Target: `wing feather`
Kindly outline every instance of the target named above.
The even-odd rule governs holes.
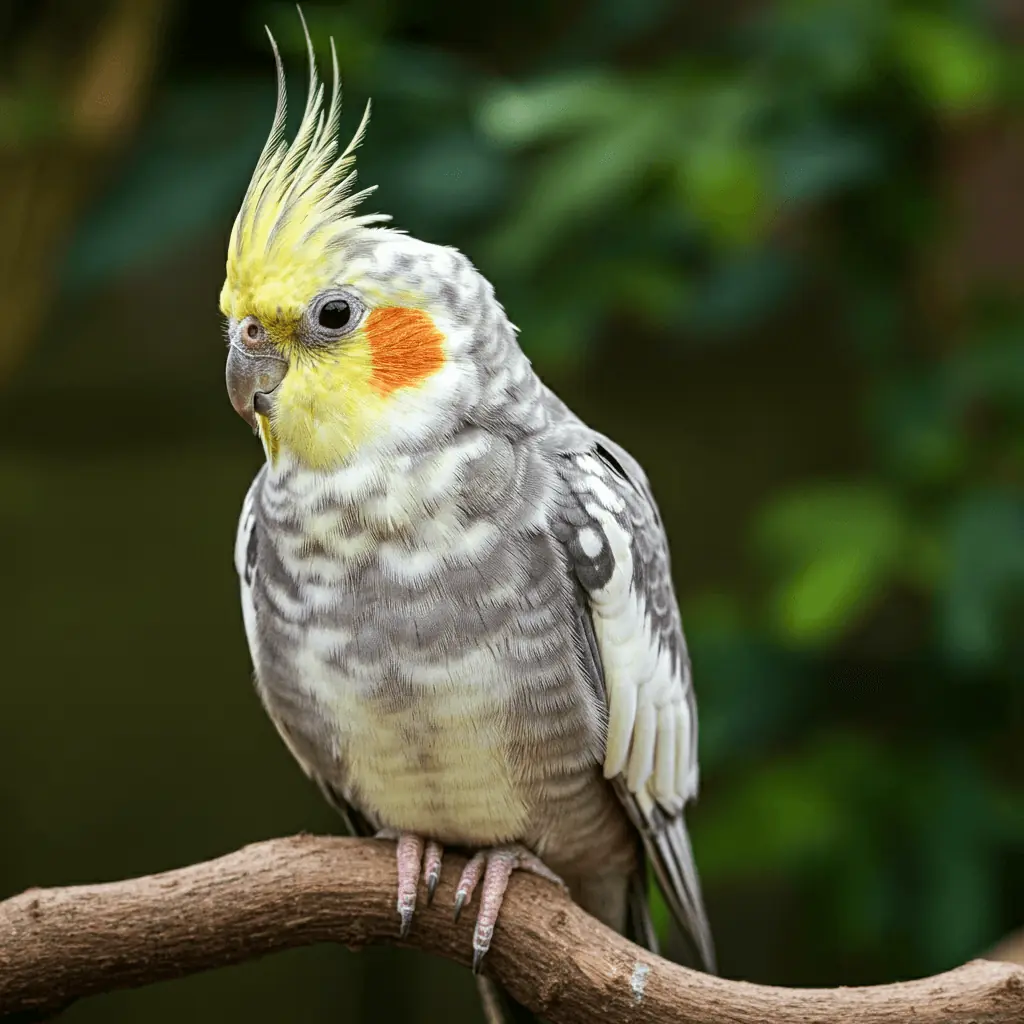
[[[669,905],[706,970],[715,971],[715,953],[682,809],[697,794],[697,717],[689,661],[671,577],[667,541],[658,511],[644,473],[630,455],[607,439],[579,427],[558,454],[564,493],[558,529],[580,584],[594,653],[587,668],[599,675],[594,689],[606,702],[608,721],[603,768],[641,835],[655,875]]]

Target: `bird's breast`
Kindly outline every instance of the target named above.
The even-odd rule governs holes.
[[[595,714],[568,698],[578,661],[571,631],[569,584],[553,542],[538,522],[546,480],[531,460],[501,439],[470,430],[421,465],[410,459],[385,465],[357,463],[325,480],[294,471],[262,495],[268,527],[256,592],[263,663],[258,673],[270,714],[305,741],[306,758],[315,774],[326,774],[352,805],[385,827],[424,833],[450,843],[480,846],[521,838],[536,810],[537,775],[574,773],[584,760]],[[557,732],[557,743],[544,744],[545,730]],[[567,747],[569,734],[580,738],[576,747]]]
[[[475,652],[437,669],[420,666],[400,681],[395,678],[337,680],[329,706],[338,738],[338,752],[351,802],[367,810],[389,827],[424,833],[450,843],[481,845],[511,840],[520,835],[529,817],[524,786],[518,781],[511,755],[513,737],[498,686],[491,685],[496,667],[484,652]]]

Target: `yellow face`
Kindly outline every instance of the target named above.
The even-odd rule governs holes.
[[[341,463],[382,423],[397,392],[418,387],[445,364],[444,337],[428,313],[377,294],[375,304],[366,291],[346,286],[318,288],[305,303],[292,301],[278,278],[257,289],[235,290],[226,285],[221,297],[221,310],[229,319],[228,387],[237,411],[258,428],[269,458],[274,461],[282,447],[308,468],[326,470]],[[270,368],[270,378],[259,372]]]
[[[400,392],[421,386],[445,364],[444,336],[417,296],[391,290],[359,269],[355,253],[380,238],[371,229],[390,218],[376,214],[359,214],[356,209],[369,190],[353,194],[355,153],[367,125],[369,104],[350,143],[339,147],[340,85],[336,60],[326,109],[310,43],[309,95],[294,141],[284,141],[286,101],[283,68],[275,46],[278,75],[278,100],[271,129],[232,228],[220,306],[229,323],[228,389],[237,412],[259,431],[271,461],[283,450],[310,468],[327,469],[340,463],[382,424]]]

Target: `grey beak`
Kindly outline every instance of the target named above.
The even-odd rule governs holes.
[[[260,354],[251,354],[231,343],[226,366],[226,385],[233,409],[256,431],[256,413],[269,414],[272,404],[270,396],[283,380],[288,370],[288,363],[278,355]]]

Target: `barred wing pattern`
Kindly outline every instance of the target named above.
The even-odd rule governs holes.
[[[674,916],[685,931],[706,970],[715,971],[715,954],[683,813],[684,805],[696,795],[699,781],[697,757],[697,714],[688,656],[672,582],[666,536],[647,478],[633,457],[608,439],[589,431],[584,445],[581,430],[559,454],[558,466],[563,485],[557,529],[583,593],[582,625],[591,649],[588,658],[596,689],[605,701],[608,721],[603,767],[641,835],[656,876]]]

